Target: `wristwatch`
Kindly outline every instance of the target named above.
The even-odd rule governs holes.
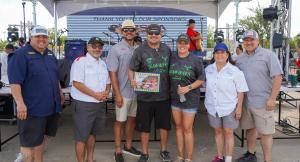
[[[192,90],[192,88],[193,90],[192,85],[190,85],[188,86],[189,90]]]

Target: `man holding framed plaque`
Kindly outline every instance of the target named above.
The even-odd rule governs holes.
[[[167,146],[168,132],[171,128],[171,111],[169,97],[169,79],[168,75],[169,65],[169,59],[171,55],[171,49],[166,45],[161,43],[161,27],[156,24],[152,24],[147,27],[147,42],[142,45],[135,50],[129,66],[129,79],[133,88],[135,88],[137,95],[137,101],[136,130],[141,132],[141,138],[142,154],[138,162],[145,162],[149,161],[148,146],[152,119],[155,118],[155,125],[160,131],[160,156],[163,161],[171,161],[169,153],[167,150]]]

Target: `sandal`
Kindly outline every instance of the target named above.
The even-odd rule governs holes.
[[[183,158],[179,156],[177,156],[177,161],[180,162],[185,162],[184,158]]]
[[[184,162],[192,162],[192,160],[190,159],[185,159]]]

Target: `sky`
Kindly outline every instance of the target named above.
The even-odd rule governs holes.
[[[7,30],[8,24],[20,24],[23,19],[23,13],[22,0],[0,0],[1,9],[0,12],[0,40],[6,39],[7,35]],[[259,4],[263,7],[267,7],[271,4],[271,0],[253,0],[250,2],[244,2],[240,4],[239,13],[241,18],[251,15],[251,11],[249,11],[249,8],[255,8]],[[48,11],[39,3],[37,6],[37,24],[44,26],[48,28],[54,27],[54,21],[52,17]],[[291,36],[296,36],[294,35],[300,34],[300,21],[296,19],[300,17],[300,12],[296,10],[296,6],[300,6],[300,0],[292,0],[292,15]],[[226,24],[233,24],[235,21],[235,7],[232,2],[225,10],[220,17],[219,22],[219,27],[226,27]],[[26,2],[25,9],[26,22],[28,21],[32,21],[32,2]],[[67,24],[66,23],[66,17],[58,19],[58,29],[66,28]],[[208,24],[214,26],[216,20],[208,18]]]

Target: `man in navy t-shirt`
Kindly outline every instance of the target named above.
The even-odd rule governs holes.
[[[63,99],[63,95],[60,88],[58,76],[57,61],[53,53],[47,49],[48,43],[48,34],[47,29],[41,26],[35,26],[31,32],[30,43],[23,47],[15,51],[8,61],[8,76],[11,87],[12,94],[17,106],[18,128],[20,139],[22,156],[24,162],[31,162],[34,158],[34,161],[43,161],[44,136],[55,136],[57,128],[58,113],[62,110],[61,106]]]

